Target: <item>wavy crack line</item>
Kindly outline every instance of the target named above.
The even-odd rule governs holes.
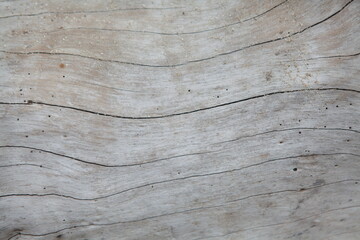
[[[95,226],[108,226],[120,224],[134,223],[144,221],[161,217],[165,217],[180,214],[187,213],[191,212],[223,207],[227,205],[247,199],[276,194],[279,194],[287,192],[301,192],[314,189],[315,188],[320,188],[326,186],[340,183],[345,182],[354,181],[354,179],[347,179],[345,180],[338,181],[316,186],[307,188],[303,188],[299,190],[293,189],[278,191],[259,194],[248,196],[242,199],[238,199],[237,201],[228,202],[218,205],[188,209],[186,210],[168,213],[152,216],[147,217],[140,219],[133,220],[127,221],[121,221],[109,223],[89,224],[79,225],[68,227],[48,233],[40,234],[18,233],[19,235],[32,236],[36,237],[39,236],[45,236],[55,234],[63,231],[77,228],[81,228]],[[360,205],[355,205],[353,206],[333,209],[322,213],[312,215],[295,221],[300,221],[322,214],[333,211],[356,207],[360,207]],[[273,225],[286,224],[284,223],[279,223]],[[290,223],[292,222],[287,222]]]
[[[146,187],[157,185],[171,182],[187,180],[189,179],[206,177],[230,173],[241,171],[245,169],[254,167],[274,162],[280,161],[284,161],[289,159],[304,158],[308,157],[325,156],[345,155],[349,155],[357,157],[360,157],[360,155],[355,154],[351,153],[330,153],[326,154],[311,154],[301,155],[286,157],[272,159],[257,163],[238,168],[228,170],[209,173],[203,174],[199,174],[178,178],[165,180],[149,183],[134,187],[123,190],[119,192],[114,193],[107,195],[94,198],[79,198],[71,196],[54,193],[40,194],[11,194],[1,195],[0,198],[17,197],[38,197],[53,196],[67,198],[75,200],[86,201],[94,201],[111,197],[125,193],[131,191],[139,189]]]
[[[181,63],[169,65],[155,65],[122,61],[116,60],[105,59],[76,54],[66,53],[54,53],[38,51],[32,52],[17,52],[7,51],[1,50],[0,52],[11,54],[31,55],[34,54],[56,55],[65,56],[72,56],[90,59],[106,62],[116,63],[123,64],[138,66],[142,67],[165,68],[171,68],[188,65],[188,64],[197,63],[214,59],[219,57],[228,55],[258,46],[275,42],[286,39],[304,32],[309,29],[314,27],[324,22],[340,13],[344,9],[351,3],[355,0],[352,0],[347,3],[339,10],[324,19],[309,26],[297,32],[281,37],[253,44],[237,49],[225,52],[208,57],[200,59],[192,60]]]
[[[213,28],[201,30],[200,31],[182,32],[158,32],[154,31],[138,30],[117,29],[101,28],[90,28],[86,27],[68,28],[56,30],[50,32],[55,32],[67,30],[91,30],[100,31],[121,32],[139,33],[152,34],[169,36],[173,36],[188,35],[204,33],[218,30],[227,28],[231,26],[238,25],[245,22],[258,18],[264,15],[277,8],[285,3],[289,1],[290,0],[286,0],[265,11],[255,16],[239,21]],[[48,32],[44,32],[42,33],[46,33]]]
[[[2,145],[0,148],[20,148],[34,150],[66,158],[77,161],[82,163],[89,164],[102,167],[111,168],[131,167],[136,166],[140,166],[144,165],[172,159],[184,157],[188,156],[199,155],[218,152],[216,151],[211,151],[199,152],[184,154],[172,156],[169,157],[152,160],[146,162],[129,164],[109,165],[105,164],[101,164],[99,163],[86,161],[78,158],[58,153],[52,151],[46,150],[39,148],[32,147],[20,145]]]
[[[123,11],[128,11],[147,10],[175,10],[182,9],[182,7],[178,7],[160,8],[150,8],[142,7],[140,8],[121,8],[106,10],[99,10],[79,11],[68,11],[58,12],[52,11],[35,13],[27,14],[20,14],[4,16],[1,16],[0,19],[5,19],[19,17],[28,17],[45,15],[52,14],[84,14],[101,13],[105,13]]]
[[[25,146],[6,145],[2,145],[0,148],[20,148],[34,150],[43,152],[58,156],[63,157],[70,159],[87,164],[103,167],[117,167],[122,165],[107,165],[94,162],[91,162],[79,159],[80,158],[73,157],[66,155],[54,152],[51,151],[38,148]]]
[[[0,102],[0,104],[5,105],[32,105],[32,104],[69,109],[82,112],[93,114],[106,117],[110,117],[123,119],[140,120],[158,119],[190,114],[212,109],[223,107],[230,105],[257,99],[274,95],[293,93],[299,92],[322,91],[342,91],[360,93],[359,90],[339,88],[311,88],[307,89],[300,89],[280,91],[267,93],[238,100],[224,103],[203,108],[182,112],[164,115],[154,116],[138,116],[140,117],[123,116],[94,111],[75,107],[56,104],[48,103],[37,101],[29,100],[25,102]]]
[[[311,130],[328,131],[326,130],[333,131],[347,131],[356,133],[360,133],[360,131],[352,129],[333,128],[317,128],[303,127],[300,127],[296,128],[292,128],[284,129],[272,130],[255,134],[251,135],[246,135],[242,136],[232,139],[224,141],[218,142],[212,144],[210,145],[215,145],[232,142],[237,142],[235,141],[241,140],[245,138],[255,137],[256,136],[265,135],[271,133],[279,132],[283,132],[295,130]]]
[[[327,213],[336,211],[341,210],[349,209],[354,208],[360,208],[360,205],[352,205],[354,206],[350,206],[332,209],[305,217],[293,221],[283,222],[271,224],[258,226],[245,229],[238,230],[229,232],[225,234],[221,235],[212,236],[208,236],[204,238],[198,238],[193,240],[200,240],[213,238],[220,237],[226,237],[226,236],[241,232],[252,230],[260,228],[264,228],[282,225],[286,224],[290,224],[306,220],[307,219],[319,216]]]
[[[103,164],[87,161],[74,157],[39,148],[32,147],[20,145],[1,145],[0,148],[20,148],[33,150],[47,153],[77,161],[82,163],[89,164],[102,167],[111,168],[131,167],[157,163],[163,161],[167,161],[173,159],[185,157],[192,156],[207,154],[220,152],[222,150],[212,151],[208,151],[191,153],[178,155],[162,158],[152,160],[139,163],[113,165]],[[301,130],[308,130],[331,131],[346,131],[350,132],[359,133],[359,131],[353,129],[331,128],[289,128],[287,129],[273,130],[255,134],[251,135],[247,135],[228,140],[214,143],[210,145],[215,145],[232,142],[238,141],[245,138],[249,138],[264,135],[271,133],[284,132],[288,131]],[[38,165],[41,166],[43,165]]]
[[[43,168],[50,169],[52,168],[45,167],[41,165],[33,164],[24,163],[20,163],[18,164],[14,164],[4,165],[0,165],[0,168],[14,167],[21,166],[25,166],[38,167]]]
[[[306,59],[290,60],[284,62],[296,62],[309,61],[321,59],[325,59],[340,58],[348,58],[355,57],[360,55],[360,52],[357,53],[344,55],[339,55],[325,56],[310,58]]]

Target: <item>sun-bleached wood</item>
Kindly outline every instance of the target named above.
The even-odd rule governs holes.
[[[306,0],[228,1],[201,0],[189,1],[172,0],[164,1],[127,0],[51,1],[5,1],[0,2],[0,239],[24,240],[67,239],[218,239],[359,239],[360,227],[360,36],[360,0],[336,0],[310,1]]]

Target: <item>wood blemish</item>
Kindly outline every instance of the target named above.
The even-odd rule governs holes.
[[[313,186],[319,186],[324,184],[327,182],[323,179],[316,179],[316,180],[313,184]]]
[[[265,75],[266,81],[270,81],[272,78],[272,72],[267,72]]]

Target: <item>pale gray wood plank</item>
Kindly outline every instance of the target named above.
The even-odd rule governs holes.
[[[294,1],[152,1],[51,1],[0,1],[0,195],[0,239],[291,239],[358,239],[360,228],[360,161],[360,67],[359,1]]]

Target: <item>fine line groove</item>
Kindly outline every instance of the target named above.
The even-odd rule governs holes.
[[[128,11],[147,10],[177,10],[182,8],[180,7],[175,7],[161,8],[142,7],[138,8],[120,8],[105,10],[97,10],[77,11],[68,11],[58,12],[52,11],[35,13],[23,14],[10,15],[4,16],[0,16],[0,19],[5,19],[19,17],[28,17],[45,15],[52,14],[84,14],[101,13],[105,13],[123,11]]]
[[[0,165],[0,168],[14,167],[21,166],[29,166],[33,167],[42,168],[50,169],[52,168],[45,167],[41,165],[34,164],[24,163],[20,163],[16,164],[12,164],[4,165]],[[0,147],[1,149],[1,145]]]
[[[212,151],[197,152],[178,155],[156,159],[151,160],[138,163],[120,164],[114,165],[102,164],[95,162],[86,161],[79,158],[74,157],[67,155],[40,148],[33,147],[21,145],[0,145],[0,149],[3,148],[20,148],[34,150],[43,152],[57,156],[66,158],[77,161],[83,163],[102,167],[109,168],[117,168],[128,167],[141,166],[149,164],[152,164],[177,158],[199,155],[214,153],[219,152],[222,150]],[[295,128],[279,129],[262,132],[256,134],[250,135],[246,135],[242,136],[232,139],[214,143],[210,145],[216,145],[225,143],[234,142],[245,138],[249,138],[268,134],[273,133],[298,130],[331,131],[346,131],[355,133],[359,133],[359,131],[353,129],[331,128],[311,128],[307,127],[301,128]]]
[[[47,150],[34,147],[22,146],[16,145],[18,146],[12,145],[2,145],[0,148],[20,148],[34,150],[43,152],[51,154],[58,156],[63,157],[70,159],[87,164],[103,167],[114,167],[110,165],[101,164],[99,163],[86,161],[78,158],[69,156],[67,155],[54,152]]]
[[[221,53],[208,57],[199,59],[191,60],[184,62],[175,64],[165,65],[154,65],[141,63],[129,62],[117,60],[103,59],[101,58],[82,55],[69,53],[55,53],[39,51],[29,52],[16,52],[1,50],[0,51],[1,52],[9,54],[30,55],[35,54],[54,55],[67,56],[71,56],[85,58],[99,61],[115,63],[122,64],[137,66],[141,67],[162,68],[173,68],[183,66],[194,63],[197,63],[214,59],[219,57],[228,55],[245,50],[251,48],[271,43],[290,38],[291,37],[302,33],[324,22],[340,13],[344,9],[351,3],[355,0],[350,0],[339,10],[327,17],[322,20],[302,29],[302,30],[280,37],[273,39],[260,42],[246,46],[233,50],[226,52]]]
[[[70,106],[48,103],[43,102],[39,101],[28,100],[27,102],[0,102],[0,104],[5,105],[32,105],[32,104],[69,109],[82,112],[93,114],[106,117],[110,117],[123,119],[140,120],[145,120],[166,118],[184,115],[190,114],[212,109],[228,106],[230,105],[257,99],[274,95],[293,93],[299,92],[322,91],[342,91],[360,93],[360,91],[355,89],[335,88],[316,88],[300,89],[279,91],[262,94],[233,101],[215,105],[198,109],[176,113],[169,114],[165,115],[151,116],[139,116],[135,117],[131,116],[123,116],[119,115],[93,111],[93,110],[84,109]]]
[[[223,203],[218,205],[214,205],[205,207],[201,207],[184,210],[180,211],[167,213],[133,220],[125,221],[121,221],[108,223],[90,224],[77,225],[60,229],[55,231],[41,234],[18,233],[27,236],[45,236],[58,233],[66,230],[94,226],[108,226],[120,224],[134,223],[156,218],[169,216],[197,211],[205,210],[215,208],[220,208],[233,203],[252,198],[254,198],[268,195],[279,194],[287,192],[293,192],[306,191],[331,185],[345,182],[360,181],[356,179],[346,179],[341,181],[332,182],[316,186],[312,186],[307,188],[303,188],[299,190],[297,189],[292,189],[270,192],[248,196],[242,199],[238,199],[237,201],[231,201]],[[344,209],[350,207],[343,207],[335,209],[326,211],[327,212],[334,211],[338,209]],[[302,220],[316,215],[314,214],[310,216],[296,221],[300,221]],[[356,207],[360,207],[360,205],[354,205]]]
[[[197,174],[183,177],[179,178],[170,179],[154,182],[144,184],[134,187],[129,188],[118,192],[94,198],[80,198],[67,195],[59,194],[55,193],[39,194],[11,194],[1,195],[0,198],[15,197],[41,197],[52,196],[65,198],[82,201],[95,201],[111,197],[135,190],[150,186],[162,184],[177,181],[181,181],[189,179],[207,177],[217,175],[219,175],[236,172],[246,169],[274,162],[280,161],[284,161],[290,159],[304,158],[308,157],[325,156],[345,155],[349,155],[357,157],[360,157],[360,155],[351,153],[324,153],[320,154],[308,154],[277,158],[271,159],[261,162],[245,166],[228,170],[221,171],[202,174]]]
[[[324,56],[309,58],[305,59],[289,60],[284,62],[296,62],[309,61],[321,59],[325,59],[340,58],[348,58],[355,57],[360,55],[360,52],[356,52],[358,53],[351,54],[337,55]]]
[[[193,240],[197,240],[210,239],[212,238],[225,237],[232,234],[236,233],[241,232],[252,230],[259,228],[263,228],[277,226],[285,224],[290,224],[305,220],[310,218],[322,215],[327,213],[336,211],[341,210],[349,209],[354,208],[359,208],[360,206],[360,205],[352,205],[354,206],[349,206],[338,208],[328,210],[315,214],[305,217],[292,221],[283,222],[270,224],[252,227],[250,228],[233,231],[227,233],[222,235],[210,236],[208,236],[204,238],[198,238]]]
[[[120,32],[141,33],[152,34],[168,36],[173,36],[190,35],[204,33],[213,31],[227,28],[231,26],[237,25],[251,20],[256,19],[264,15],[277,8],[285,3],[289,1],[290,0],[286,0],[282,2],[259,14],[249,18],[239,21],[213,28],[196,31],[186,32],[161,32],[142,30],[136,30],[120,29],[98,28],[77,27],[75,28],[67,28],[56,30],[50,32],[55,32],[67,30],[88,30],[101,31]]]
[[[360,133],[360,131],[352,129],[334,128],[320,128],[302,127],[295,127],[297,128],[293,128],[279,129],[262,132],[256,134],[250,135],[245,135],[232,139],[214,143],[211,145],[216,145],[225,143],[234,142],[247,138],[263,135],[271,133],[279,132],[283,132],[295,130],[311,130],[328,131],[326,130],[333,131],[347,131],[356,133]]]
[[[0,148],[20,148],[33,150],[42,152],[66,158],[77,161],[82,163],[108,168],[116,168],[129,167],[140,166],[144,165],[158,162],[172,159],[177,158],[189,156],[213,153],[217,151],[212,151],[198,152],[185,154],[177,155],[172,156],[158,159],[156,159],[144,162],[128,164],[121,164],[113,165],[103,164],[95,162],[86,161],[79,158],[74,157],[67,155],[47,150],[40,148],[32,147],[21,145],[1,145]]]

